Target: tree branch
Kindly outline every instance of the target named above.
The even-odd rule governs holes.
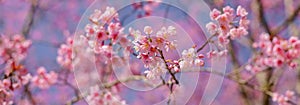
[[[271,31],[271,30],[268,25],[267,21],[265,17],[263,4],[262,4],[261,0],[256,0],[258,7],[258,11],[259,15],[258,13],[259,17],[258,15],[259,19],[259,20],[263,27],[267,32],[268,33],[271,35],[272,38],[274,36]]]
[[[22,32],[22,34],[26,37],[24,38],[28,38],[29,35],[28,35],[33,24],[34,19],[34,15],[36,12],[36,11],[38,4],[38,0],[31,0],[31,4],[30,9],[28,13],[25,21],[23,25]]]
[[[274,30],[272,33],[274,35],[278,34],[282,31],[286,29],[289,25],[291,23],[295,20],[296,20],[297,17],[300,11],[300,5],[299,5],[294,12],[295,13],[291,13],[293,14],[291,15],[285,20],[284,21],[284,22],[275,29]]]

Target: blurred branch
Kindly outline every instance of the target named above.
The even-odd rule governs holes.
[[[208,46],[208,44],[212,39],[213,37],[217,36],[217,34],[213,34],[215,35],[210,36],[205,43],[201,46],[199,47],[201,48],[197,49],[197,53],[204,49],[207,44]]]
[[[300,11],[300,4],[293,13],[285,20],[284,21],[283,23],[276,28],[274,30],[272,33],[274,35],[278,34],[282,31],[286,29],[289,25],[290,24],[295,20],[296,20],[297,17]]]
[[[267,33],[271,35],[271,37],[274,36],[271,31],[271,30],[268,25],[267,21],[265,17],[264,8],[261,0],[256,0],[258,7],[258,13],[259,17],[258,15],[259,20],[263,27],[267,32]]]
[[[233,71],[237,73],[234,73],[236,78],[237,78],[238,81],[242,80],[241,79],[240,72],[236,72],[241,65],[239,63],[238,58],[237,60],[236,55],[234,49],[234,45],[232,41],[230,43],[229,50],[231,57],[232,63],[233,61],[233,66],[234,70]],[[250,101],[248,96],[247,93],[247,92],[244,86],[240,84],[239,85],[239,89],[240,89],[239,91],[242,97],[243,102],[247,105],[251,105],[251,101]]]
[[[146,79],[145,76],[139,75],[135,75],[137,76],[132,76],[124,79],[116,80],[112,82],[108,83],[104,83],[101,87],[106,88],[110,88],[117,85],[118,84],[127,82],[140,80],[144,80]],[[67,101],[66,105],[70,105],[74,104],[79,101],[83,99],[84,97],[88,95],[88,93],[82,93],[82,94],[76,97],[73,97],[71,100]]]
[[[29,88],[29,82],[26,86],[25,84],[24,91],[25,93],[28,97],[29,102],[30,101],[32,105],[37,105],[37,104],[32,94],[32,93]]]
[[[29,35],[28,35],[33,24],[34,20],[34,15],[36,12],[36,11],[38,4],[38,0],[31,0],[31,4],[30,9],[28,13],[25,21],[23,25],[22,32],[23,36],[24,35],[27,39]]]

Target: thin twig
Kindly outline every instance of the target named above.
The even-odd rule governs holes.
[[[258,11],[259,15],[258,13],[259,17],[258,15],[259,20],[263,27],[267,32],[268,33],[272,36],[275,36],[273,35],[272,34],[271,29],[269,27],[267,21],[265,17],[264,8],[262,3],[261,0],[256,0],[258,7]]]
[[[164,62],[167,69],[173,80],[175,80],[175,83],[178,84],[179,84],[179,82],[175,76],[174,72],[173,74],[171,70],[171,69],[168,68],[168,65],[163,53],[162,50],[160,50],[158,49],[159,52],[161,57]]]
[[[300,11],[300,5],[299,5],[294,12],[295,13],[293,13],[285,20],[284,21],[284,22],[275,29],[274,30],[272,33],[273,35],[277,35],[278,34],[282,31],[286,29],[289,25],[290,24],[295,20],[296,20],[297,17]]]
[[[198,49],[197,48],[197,53],[204,49],[206,45],[210,42],[213,37],[217,35],[215,34],[211,36],[210,36],[204,44]]]
[[[31,103],[33,105],[37,105],[37,104],[34,98],[32,93],[29,88],[29,84],[30,86],[29,82],[26,86],[25,84],[24,91],[28,97],[28,99]]]
[[[33,24],[34,20],[34,15],[35,15],[38,4],[38,0],[31,0],[31,4],[29,12],[26,19],[25,23],[23,24],[22,33],[27,39],[29,35],[28,35]]]

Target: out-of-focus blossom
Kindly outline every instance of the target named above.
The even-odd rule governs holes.
[[[203,58],[203,54],[199,55],[198,56],[196,51],[195,48],[191,48],[187,50],[184,50],[182,53],[181,61],[180,59],[179,65],[180,69],[184,71],[184,70],[188,70],[195,66],[198,67],[204,66],[204,61],[200,58]]]
[[[67,43],[66,44],[62,44],[58,50],[58,55],[56,59],[59,64],[63,67],[68,70],[72,70],[72,58],[73,60],[72,51],[73,40],[70,36],[67,40]]]
[[[107,91],[102,91],[98,88],[100,87],[95,86],[93,87],[91,87],[89,95],[86,97],[87,101],[90,105],[127,105],[125,101],[121,100],[119,96],[115,94],[114,95],[111,91],[105,90]]]
[[[252,47],[260,49],[260,52],[261,54],[255,57],[251,64],[247,66],[247,70],[249,70],[253,72],[256,72],[264,70],[270,67],[277,68],[281,67],[285,65],[289,66],[290,68],[294,69],[296,68],[298,64],[296,60],[299,59],[300,55],[298,54],[300,51],[300,40],[296,37],[292,37],[288,40],[282,39],[278,37],[275,37],[271,40],[270,36],[267,34],[261,34],[260,37],[259,41],[254,43]]]
[[[32,83],[36,86],[42,89],[44,89],[48,88],[52,85],[56,83],[58,76],[54,71],[49,71],[51,72],[47,73],[45,68],[43,67],[41,67],[37,69],[37,75],[32,78]]]
[[[212,20],[216,20],[216,19],[221,13],[219,10],[215,9],[213,9],[211,13],[210,11],[210,17]]]
[[[160,76],[166,72],[167,72],[167,68],[164,62],[162,61],[152,61],[152,63],[150,63],[148,67],[150,69],[146,71],[145,70],[146,76],[148,79],[156,79],[160,77],[158,76]]]
[[[247,18],[248,13],[245,9],[240,6],[239,5],[237,9],[235,14],[235,10],[229,6],[227,6],[222,9],[222,12],[216,9],[213,9],[210,14],[210,16],[212,20],[217,21],[217,24],[213,22],[209,22],[206,26],[207,29],[210,34],[215,35],[218,37],[218,42],[219,40],[220,45],[224,45],[228,44],[230,40],[229,39],[231,38],[233,40],[240,37],[248,34],[248,31],[247,31],[249,23],[250,23],[248,19]]]
[[[289,90],[287,91],[286,92],[283,96],[283,94],[273,93],[272,98],[273,101],[278,103],[280,105],[289,105],[288,101],[291,101],[293,98],[295,93],[292,91]]]
[[[146,33],[148,35],[152,34],[153,30],[152,31],[152,27],[148,26],[145,26],[144,29],[144,33]]]
[[[242,36],[244,36],[248,34],[248,32],[244,27],[240,27],[238,28],[232,28],[229,33],[230,34],[230,38],[233,40]]]
[[[95,10],[93,14],[90,16],[90,20],[95,23],[98,24],[105,24],[109,23],[113,20],[118,20],[118,14],[116,10],[112,7],[107,7],[105,11],[105,12],[102,13],[100,10]]]
[[[237,9],[237,14],[236,12],[237,16],[239,16],[244,17],[248,15],[248,13],[245,9],[240,6],[238,6]]]
[[[218,30],[218,27],[215,23],[211,22],[207,24],[206,27],[207,28],[209,33],[213,35],[214,33],[215,35]]]

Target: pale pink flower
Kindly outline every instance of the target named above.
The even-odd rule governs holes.
[[[72,55],[72,51],[73,39],[71,38],[67,38],[67,42],[66,44],[62,44],[58,50],[58,55],[56,59],[59,64],[64,68],[68,70],[72,70],[72,60],[74,57]]]
[[[144,28],[144,32],[148,35],[152,34],[153,30],[152,27],[148,26],[145,26]]]
[[[167,68],[164,62],[160,60],[156,61],[152,63],[150,63],[149,67],[148,65],[149,71],[145,71],[146,75],[147,78],[150,79],[156,79],[160,77],[158,76],[160,76],[166,72],[167,72]]]
[[[223,12],[226,14],[233,15],[234,13],[234,9],[229,6],[227,6],[223,8]]]
[[[94,13],[90,16],[90,20],[94,22],[98,22],[101,18],[102,12],[99,10],[98,9],[94,10]]]
[[[175,27],[173,26],[168,26],[167,33],[171,35],[172,37],[172,35],[176,35],[177,32]]]
[[[239,6],[237,8],[237,14],[236,12],[237,16],[239,16],[244,17],[248,15],[248,13],[243,7]]]
[[[47,73],[45,68],[43,67],[41,67],[37,69],[37,72],[38,74],[32,78],[32,83],[36,86],[42,89],[44,89],[48,88],[55,83],[56,83],[58,76],[55,72],[51,71],[49,72],[51,73]]]
[[[280,105],[289,105],[288,102],[288,101],[292,100],[292,99],[294,96],[294,92],[289,90],[284,93],[286,94],[282,94],[274,93],[272,95],[272,99],[273,101],[278,103]]]
[[[210,17],[212,20],[216,20],[217,18],[221,13],[219,10],[215,9],[213,9],[210,13]]]
[[[195,59],[195,65],[200,66],[204,66],[204,64],[205,64],[203,60],[199,59]]]
[[[239,22],[239,26],[242,27],[246,28],[247,29],[250,23],[250,22],[251,21],[246,18],[241,18]]]
[[[91,87],[90,91],[87,97],[86,98],[86,99],[88,103],[88,104],[93,105],[127,105],[125,101],[120,98],[117,94],[113,93],[112,92],[107,90],[103,90],[101,91],[98,86],[93,86],[95,87]]]
[[[206,27],[207,29],[210,34],[216,34],[218,30],[218,26],[214,23],[212,22],[208,22],[210,23],[206,24]]]
[[[195,49],[196,48],[191,48],[187,50],[184,50],[182,53],[182,55],[181,60],[178,65],[179,65],[180,69],[183,70],[188,70],[192,68],[190,67],[195,67],[204,66],[204,61],[195,53],[197,53]]]
[[[229,33],[232,40],[240,37],[243,36],[247,35],[248,33],[246,29],[242,27],[238,27],[240,28],[232,28]]]

